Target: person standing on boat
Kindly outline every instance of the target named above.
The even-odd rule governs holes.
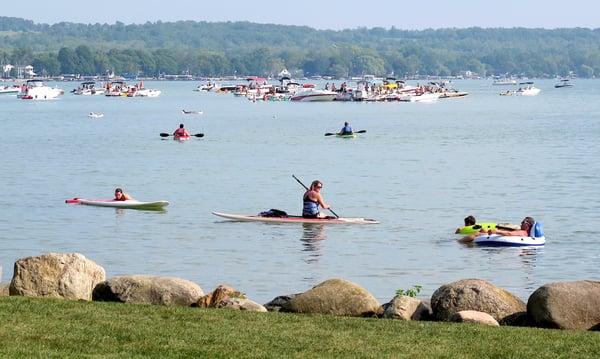
[[[184,128],[184,124],[180,124],[178,129],[174,131],[173,136],[177,138],[182,137],[190,137],[190,135],[186,129]]]
[[[115,191],[115,196],[113,200],[116,201],[121,201],[132,200],[133,198],[129,195],[123,192],[124,191],[120,188],[116,188]]]
[[[350,126],[348,122],[346,122],[345,121],[344,126],[340,131],[339,134],[342,135],[351,135],[353,134],[353,130],[351,126]]]
[[[319,180],[314,180],[311,184],[310,188],[304,193],[303,198],[303,204],[302,217],[307,218],[322,218],[325,216],[319,211],[319,206],[325,209],[329,209],[330,205],[326,204],[320,192],[323,186]]]

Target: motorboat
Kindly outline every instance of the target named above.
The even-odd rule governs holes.
[[[442,92],[439,98],[457,98],[464,97],[468,95],[468,92],[455,90],[450,90],[452,91],[448,91]]]
[[[526,85],[521,87],[515,92],[515,93],[522,96],[535,96],[539,94],[541,90],[533,85],[533,82],[523,82],[525,83],[520,83],[520,85]]]
[[[82,82],[78,88],[73,90],[72,93],[75,95],[104,95],[106,91],[102,86],[98,87],[96,86],[96,82],[92,81],[85,81],[87,82]]]
[[[321,90],[313,88],[304,88],[293,95],[290,99],[291,101],[302,102],[322,102],[333,101],[338,96],[338,92],[326,90]]]
[[[424,92],[426,93],[414,94],[407,94],[400,96],[399,101],[408,102],[432,102],[436,101],[440,98],[441,94],[442,93],[432,93]]]
[[[570,83],[570,79],[561,79],[560,82],[557,83],[553,86],[556,88],[560,88],[573,87],[573,85],[574,84]]]
[[[109,97],[116,97],[127,96],[129,91],[129,86],[123,81],[113,81],[109,83],[108,82],[106,89],[105,95]]]
[[[507,78],[498,78],[493,81],[492,85],[499,86],[505,86],[516,85],[517,83],[517,81],[513,79]]]
[[[100,118],[104,117],[104,114],[102,113],[94,112],[90,112],[88,115],[88,117],[93,118]]]
[[[21,91],[21,87],[17,85],[13,85],[15,86],[0,86],[0,95],[16,95]]]
[[[161,92],[160,90],[154,89],[147,89],[145,88],[139,89],[135,87],[131,89],[132,90],[128,93],[128,97],[156,97],[160,96]]]
[[[21,99],[32,100],[49,100],[54,99],[65,93],[62,89],[50,87],[45,84],[42,80],[35,79],[33,80],[28,80],[25,85],[22,86],[20,91],[17,97]]]

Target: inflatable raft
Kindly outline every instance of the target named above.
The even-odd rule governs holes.
[[[530,236],[504,236],[497,234],[485,234],[475,237],[473,243],[483,246],[541,246],[545,245],[545,237],[542,228],[541,223],[536,222],[532,227],[530,231]]]

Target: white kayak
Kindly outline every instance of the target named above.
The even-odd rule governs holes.
[[[216,212],[212,212],[214,215],[235,221],[254,222],[279,223],[303,223],[326,224],[378,224],[379,222],[373,219],[361,218],[347,218],[341,217],[337,218],[333,217],[321,218],[305,218],[301,216],[268,217],[255,215],[249,215],[231,214]]]
[[[511,236],[502,236],[498,234],[484,234],[476,237],[473,241],[474,244],[485,246],[543,246],[545,243],[545,236],[537,237]]]
[[[66,203],[87,205],[92,206],[105,207],[118,208],[129,209],[152,210],[160,210],[169,205],[169,201],[161,201],[145,202],[134,200],[117,201],[113,200],[94,200],[79,198],[74,198],[66,201]]]

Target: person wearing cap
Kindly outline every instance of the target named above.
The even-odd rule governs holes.
[[[121,201],[132,200],[133,198],[129,195],[123,192],[124,191],[120,188],[116,188],[115,191],[115,196],[113,200],[116,201]]]
[[[353,134],[353,130],[351,126],[350,126],[348,122],[345,122],[344,125],[344,127],[340,130],[339,135],[351,135]]]
[[[178,129],[174,131],[173,136],[176,138],[186,137],[190,137],[190,135],[186,129],[184,128],[184,124],[180,124]]]

